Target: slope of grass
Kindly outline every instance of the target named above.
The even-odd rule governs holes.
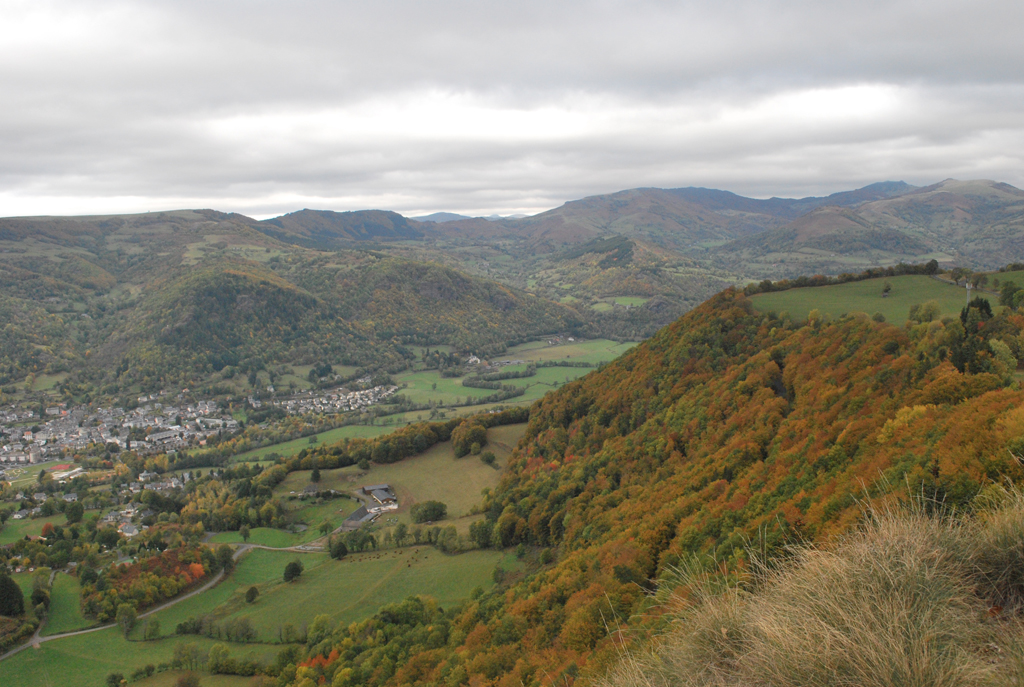
[[[278,642],[280,629],[286,622],[300,628],[318,614],[326,613],[345,623],[361,620],[371,615],[384,605],[418,594],[433,596],[444,606],[466,598],[475,587],[488,587],[493,584],[492,573],[503,554],[495,551],[473,551],[454,556],[442,554],[432,547],[419,546],[369,553],[353,554],[341,561],[332,560],[325,554],[280,552],[256,549],[245,554],[231,575],[215,588],[155,615],[165,636],[173,635],[176,625],[188,618],[212,614],[217,620],[247,616],[259,633],[261,641]],[[285,565],[296,558],[303,563],[305,570],[299,580],[286,584],[282,578]],[[261,593],[253,604],[245,603],[245,591],[255,585]],[[142,635],[141,626],[134,634]]]
[[[149,664],[170,663],[176,644],[193,643],[206,652],[216,641],[194,636],[169,638],[148,642],[128,641],[115,629],[109,629],[43,643],[39,649],[28,649],[0,663],[0,684],[22,687],[63,687],[71,685],[86,687],[98,687],[105,684],[106,676],[114,671],[129,675],[135,670]],[[250,650],[267,662],[272,661],[280,647],[250,644],[243,647],[233,647],[232,655],[243,655]]]
[[[301,450],[310,446],[310,437],[302,437],[296,439],[248,451],[232,457],[230,462],[250,462],[264,459],[268,454],[275,453],[283,457],[295,455]],[[350,425],[340,427],[315,435],[318,443],[333,443],[347,437],[352,438],[371,438],[390,432],[389,428],[373,425]]]
[[[877,516],[867,526],[827,548],[804,547],[783,565],[758,569],[742,590],[723,588],[722,580],[700,573],[698,565],[677,580],[686,591],[675,600],[684,607],[673,630],[663,637],[654,655],[628,657],[604,683],[608,687],[767,685],[790,687],[855,684],[864,687],[900,685],[1019,685],[1024,677],[1024,642],[1019,629],[1019,615],[1024,597],[1019,575],[1024,547],[1024,498],[1016,493],[1007,506],[971,521],[929,516],[920,511]]]
[[[420,546],[374,553],[354,554],[341,561],[335,561],[322,555],[304,555],[301,559],[306,569],[297,581],[285,583],[281,577],[285,563],[296,556],[269,559],[259,556],[252,563],[240,565],[237,575],[238,591],[214,610],[215,617],[222,618],[247,616],[259,633],[261,641],[277,641],[280,627],[289,622],[298,628],[318,614],[325,613],[344,623],[359,621],[371,615],[384,605],[420,594],[432,596],[445,606],[468,597],[475,587],[488,587],[493,584],[492,573],[502,553],[493,551],[473,551],[455,556],[444,555],[432,547]],[[260,595],[254,604],[245,604],[244,592],[251,584],[260,588]],[[274,552],[255,551],[252,555]]]
[[[226,606],[234,607],[244,603],[244,594],[249,587],[255,585],[264,585],[281,579],[287,563],[298,558],[307,566],[314,566],[328,558],[323,554],[297,554],[292,552],[255,549],[245,554],[238,563],[234,571],[218,585],[207,591],[153,615],[159,622],[162,636],[174,635],[176,625],[191,617],[198,617]],[[133,636],[142,636],[143,627],[139,626]]]
[[[43,525],[50,522],[56,525],[62,525],[67,521],[63,515],[52,515],[47,518],[26,518],[22,520],[13,520],[9,518],[0,531],[0,545],[13,543],[26,537],[36,537],[43,533]]]
[[[911,306],[934,300],[939,306],[943,317],[957,315],[966,303],[968,291],[926,276],[909,275],[889,278],[867,280],[843,284],[818,287],[796,288],[781,292],[757,294],[750,298],[760,311],[788,312],[795,320],[804,320],[812,309],[818,309],[821,313],[835,317],[851,312],[882,313],[888,322],[900,324],[906,320]],[[893,286],[887,297],[883,297],[884,282],[888,282]],[[996,308],[998,299],[982,293]]]
[[[525,430],[525,425],[515,425],[510,427],[489,430],[489,448],[498,458],[495,467],[487,466],[475,455],[456,459],[450,442],[437,444],[422,454],[396,463],[384,465],[372,465],[368,472],[361,471],[357,466],[321,471],[321,487],[351,492],[364,484],[388,483],[395,489],[400,505],[400,513],[405,512],[414,502],[428,500],[440,500],[448,505],[449,515],[454,518],[467,514],[472,507],[481,503],[481,493],[484,488],[497,486],[500,476],[500,469],[512,447]],[[309,483],[310,470],[291,473],[275,490],[275,494],[285,497],[292,491],[298,492]]]
[[[84,617],[81,610],[80,599],[80,586],[77,578],[59,572],[55,577],[50,590],[51,601],[48,620],[41,634],[45,636],[63,633],[88,627],[94,623]]]

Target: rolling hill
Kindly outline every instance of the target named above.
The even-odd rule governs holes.
[[[893,197],[870,201],[850,208],[820,207],[781,227],[725,244],[715,250],[715,259],[766,276],[772,271],[783,277],[812,272],[835,273],[855,267],[890,264],[898,260],[918,262],[934,258],[942,262],[964,264],[974,268],[992,269],[1008,262],[1024,259],[1024,191],[1002,183],[985,180],[965,181],[948,180]]]
[[[587,319],[571,308],[453,268],[370,251],[365,238],[381,241],[423,234],[395,212],[325,213],[306,211],[282,218],[269,234],[263,224],[239,215],[202,210],[81,218],[17,218],[0,220],[0,311],[5,317],[0,358],[0,392],[7,398],[32,396],[20,389],[33,374],[55,379],[55,394],[79,401],[139,390],[219,384],[224,368],[243,373],[271,366],[327,364],[389,370],[401,369],[412,352],[401,348],[408,343],[451,346],[460,351],[501,350],[506,343],[561,332],[589,332]],[[344,244],[350,249],[315,250],[304,245]]]
[[[969,509],[975,497],[1005,480],[1021,481],[1024,471],[1014,456],[1024,434],[1024,392],[1011,386],[1024,318],[1015,311],[991,317],[976,307],[965,313],[966,330],[959,318],[897,327],[859,317],[797,322],[757,311],[743,294],[729,290],[708,301],[609,365],[544,397],[533,406],[526,434],[510,458],[506,475],[485,500],[486,521],[471,531],[479,545],[549,552],[543,564],[443,615],[428,613],[400,624],[384,613],[362,625],[336,628],[331,640],[306,647],[307,664],[318,669],[295,677],[344,685],[513,684],[556,684],[600,676],[630,642],[665,628],[661,605],[679,582],[679,567],[736,574],[748,568],[752,546],[769,566],[784,561],[792,543],[824,541],[861,523],[866,503],[882,506],[918,494],[961,509]],[[449,641],[426,646],[427,627],[444,627]],[[397,658],[369,640],[377,631],[386,633]]]
[[[318,249],[332,249],[350,247],[355,242],[409,240],[422,238],[424,234],[422,228],[401,215],[390,211],[370,210],[347,212],[339,212],[306,209],[253,224],[256,229],[281,241]]]

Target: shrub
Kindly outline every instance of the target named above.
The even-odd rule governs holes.
[[[290,582],[298,578],[302,573],[304,569],[302,564],[298,559],[287,564],[285,568],[283,578],[285,582]]]
[[[259,595],[259,591],[256,586],[252,586],[246,591],[245,598],[246,602],[250,604],[254,602]]]
[[[414,522],[419,523],[432,522],[442,520],[447,516],[447,506],[442,502],[434,500],[430,500],[414,504],[411,508],[411,515]]]
[[[196,673],[188,672],[178,677],[175,683],[176,687],[200,687],[200,678]]]
[[[475,452],[479,453],[480,449],[487,444],[486,429],[483,425],[476,421],[467,421],[463,422],[453,430],[451,437],[453,449],[456,457],[463,457],[472,451],[475,445],[479,445]]]
[[[329,546],[330,554],[332,558],[339,560],[345,557],[348,553],[348,549],[341,537],[330,539]]]

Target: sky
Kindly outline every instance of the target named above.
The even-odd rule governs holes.
[[[695,0],[687,2],[416,1],[330,2],[279,1],[67,2],[0,0],[0,216],[126,213],[179,208],[211,208],[264,218],[300,209],[389,209],[411,216],[442,210],[475,215],[533,214],[581,197],[643,186],[722,188],[753,197],[822,195],[888,179],[923,185],[949,178],[989,178],[1024,187],[1024,2],[873,1],[841,2]]]

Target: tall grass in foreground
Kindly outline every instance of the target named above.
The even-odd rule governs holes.
[[[759,566],[743,589],[723,589],[712,577],[689,576],[687,602],[672,628],[649,653],[628,655],[605,679],[603,687],[717,686],[722,687],[950,687],[1024,684],[1024,627],[1018,617],[1024,613],[1024,495],[1006,491],[1001,504],[968,519],[928,515],[919,511],[873,515],[868,524],[828,548],[804,547],[779,567]]]

